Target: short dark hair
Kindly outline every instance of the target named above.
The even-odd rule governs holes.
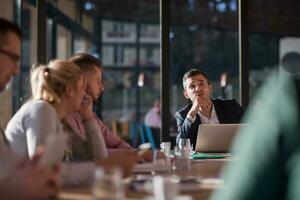
[[[7,33],[12,32],[16,34],[21,40],[22,36],[22,32],[20,28],[15,24],[3,18],[0,18],[0,46],[1,46],[5,43],[6,39],[6,37]]]
[[[186,80],[191,77],[198,75],[202,75],[207,81],[209,85],[210,83],[208,77],[206,73],[200,70],[196,69],[191,69],[189,70],[184,74],[183,79],[183,87],[185,90],[186,84]]]
[[[95,65],[97,68],[102,69],[102,64],[100,60],[92,55],[87,53],[76,53],[68,60],[73,63],[74,63],[80,67],[82,71],[87,72],[95,71],[94,70]]]

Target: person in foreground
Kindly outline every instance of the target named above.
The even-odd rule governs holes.
[[[1,199],[10,200],[16,200],[21,199],[25,200],[34,199],[46,199],[57,194],[58,184],[58,180],[57,173],[47,167],[38,165],[38,164],[27,159],[16,155],[9,149],[4,133],[0,126],[0,160],[1,158],[0,167],[0,195]],[[18,26],[4,19],[0,18],[0,88],[0,92],[3,91],[10,79],[19,73],[19,67],[21,40],[21,31]]]
[[[247,200],[284,199],[289,200],[296,199],[300,199],[300,131],[300,54],[294,52],[290,52],[284,56],[281,62],[280,70],[275,72],[262,87],[250,106],[246,115],[248,126],[240,131],[239,137],[235,141],[232,151],[234,156],[239,158],[237,161],[229,163],[225,168],[222,176],[225,181],[225,185],[224,189],[219,190],[214,193],[211,200]]]
[[[236,100],[227,100],[213,99],[211,98],[212,90],[212,86],[207,76],[204,72],[197,69],[191,69],[184,74],[183,79],[183,86],[184,90],[183,93],[185,98],[190,100],[192,102],[186,106],[175,113],[176,122],[178,131],[177,140],[177,144],[180,138],[189,138],[195,149],[196,143],[199,124],[208,124],[231,123],[239,123],[243,114],[243,109]]]

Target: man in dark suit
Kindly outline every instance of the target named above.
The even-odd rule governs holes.
[[[178,143],[180,138],[190,138],[192,144],[195,149],[196,144],[198,128],[200,124],[208,124],[231,123],[239,123],[241,119],[243,113],[243,109],[236,100],[229,100],[211,99],[212,87],[208,79],[207,75],[203,72],[199,70],[195,69],[191,69],[184,74],[183,79],[183,85],[184,89],[183,93],[185,97],[191,101],[191,103],[183,108],[176,112],[175,116],[178,130],[177,143]]]

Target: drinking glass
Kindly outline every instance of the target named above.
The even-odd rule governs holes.
[[[125,195],[124,194],[124,190],[122,182],[122,172],[120,168],[118,168],[114,167],[110,169],[106,169],[99,167],[98,167],[95,172],[95,179],[93,189],[93,200],[103,200],[101,199],[110,200],[123,200]]]
[[[162,142],[160,145],[161,151],[165,153],[166,154],[170,154],[171,148],[171,142]]]
[[[176,146],[174,150],[175,153],[174,158],[172,162],[172,170],[176,172],[183,171],[187,171],[191,169],[191,167],[190,152],[191,152],[189,148],[180,148]]]
[[[179,149],[186,149],[191,151],[192,150],[191,147],[190,139],[188,138],[180,138],[179,143],[178,142]]]
[[[169,155],[161,156],[159,156],[159,152],[161,154],[160,150],[156,149],[157,150],[153,150],[153,169],[152,174],[160,173],[164,172],[163,173],[169,172],[171,169],[171,159]]]
[[[160,176],[155,176],[153,179],[153,189],[154,199],[157,200],[172,200],[177,199],[179,191],[178,193],[179,187],[178,189],[179,181],[179,177],[175,175],[170,175],[172,176],[164,176],[166,177]]]

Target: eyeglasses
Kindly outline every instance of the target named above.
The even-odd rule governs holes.
[[[8,51],[4,50],[0,48],[0,53],[4,54],[9,57],[10,57],[10,58],[15,65],[18,66],[19,66],[20,62],[20,56],[14,53],[12,53]]]

